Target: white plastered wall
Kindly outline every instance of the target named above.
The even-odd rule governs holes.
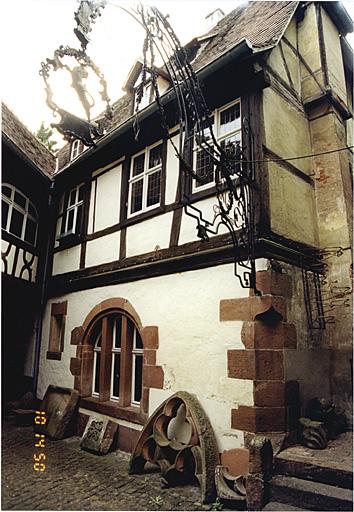
[[[91,199],[90,203],[89,220],[88,233],[96,232],[118,223],[119,221],[120,199],[122,165],[120,164],[101,175],[98,176],[95,181],[92,182]]]
[[[86,257],[85,266],[88,267],[105,263],[118,260],[119,258],[120,236],[120,231],[101,237],[87,242],[86,251]]]
[[[171,142],[172,141],[178,148],[179,140],[179,136],[177,135],[170,139],[167,144],[167,150],[166,173],[166,179],[165,202],[166,204],[170,204],[174,203],[176,198],[176,194],[179,172],[179,160],[175,154],[175,150]]]
[[[72,271],[79,269],[81,248],[81,245],[78,245],[71,248],[64,250],[58,252],[53,255],[53,264],[52,275],[54,275]]]
[[[133,306],[139,315],[144,326],[155,325],[159,326],[159,348],[157,352],[157,365],[164,367],[164,390],[150,389],[150,413],[165,399],[177,391],[183,390],[193,393],[198,397],[210,420],[216,435],[220,451],[243,445],[243,432],[231,429],[231,409],[236,408],[240,405],[253,405],[253,381],[227,378],[227,350],[233,348],[243,348],[240,335],[243,322],[219,322],[219,305],[221,299],[248,297],[248,290],[240,287],[238,279],[234,277],[232,263],[220,266],[138,281],[77,292],[54,298],[47,305],[43,328],[38,386],[38,397],[43,396],[49,384],[73,387],[74,378],[69,371],[70,358],[76,356],[76,347],[69,344],[72,329],[82,324],[91,309],[105,299],[119,297],[127,299]],[[65,332],[65,347],[61,361],[46,360],[49,332],[51,303],[68,300],[68,309]]]
[[[173,212],[170,212],[165,214],[159,215],[152,218],[128,227],[126,237],[126,253],[127,257],[142,254],[156,250],[167,248],[169,247],[170,236]]]
[[[183,211],[180,234],[179,239],[179,246],[189,242],[199,241],[199,238],[197,236],[197,222],[195,218],[193,218],[186,214],[184,210]],[[217,203],[215,196],[196,202],[193,206],[194,206],[201,210],[204,219],[212,222],[214,213],[213,212],[213,208]],[[223,224],[219,228],[218,235],[223,234],[228,232],[227,228]],[[190,208],[188,209],[193,215],[197,215],[195,211]],[[215,230],[215,227],[211,228]]]

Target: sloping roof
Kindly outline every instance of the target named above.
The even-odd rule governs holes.
[[[253,1],[240,6],[232,11],[207,33],[200,37],[193,40],[186,46],[203,43],[196,57],[192,62],[193,68],[197,71],[206,65],[222,56],[227,51],[246,38],[256,50],[260,51],[276,45],[287,27],[298,5],[298,1],[268,1]],[[107,126],[107,133],[132,117],[133,108],[132,104],[133,100],[132,93],[128,92],[113,104],[113,118]],[[58,154],[60,170],[70,161],[70,144],[62,148]]]
[[[46,175],[50,178],[53,174],[55,169],[55,156],[30,132],[4,103],[2,103],[2,131],[5,136],[28,158]]]
[[[245,38],[251,43],[254,48],[262,49],[276,45],[283,34],[295,11],[299,2],[295,1],[253,1],[238,7],[232,11],[226,16],[220,20],[218,24],[210,30],[209,34],[215,34],[202,50],[193,63],[193,67],[197,70],[219,57],[229,49],[235,46]]]

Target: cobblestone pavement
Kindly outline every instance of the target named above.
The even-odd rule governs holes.
[[[199,488],[190,486],[166,489],[160,487],[159,474],[156,470],[140,475],[129,475],[127,469],[130,455],[115,451],[105,456],[98,456],[80,450],[78,436],[59,441],[45,440],[45,449],[34,448],[35,439],[32,427],[16,427],[4,422],[2,430],[2,510],[157,510],[210,510],[211,506],[201,505]],[[33,468],[33,454],[43,451],[46,456],[46,468],[44,472],[35,472]]]

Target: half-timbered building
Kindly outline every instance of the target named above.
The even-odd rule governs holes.
[[[184,390],[196,395],[210,419],[221,455],[237,448],[241,457],[248,433],[272,433],[276,439],[293,430],[301,408],[314,396],[328,397],[351,411],[351,320],[348,305],[351,287],[351,152],[345,146],[351,146],[352,90],[352,52],[344,36],[353,29],[350,19],[340,2],[248,2],[221,19],[208,33],[191,41],[186,48],[211,112],[212,129],[220,146],[240,143],[254,165],[253,200],[257,295],[244,286],[242,265],[237,267],[240,278],[234,275],[234,251],[229,232],[222,227],[215,236],[203,237],[182,202],[180,164],[173,145],[178,145],[178,120],[168,76],[161,69],[158,82],[169,128],[169,138],[162,128],[158,107],[147,84],[138,114],[134,115],[135,94],[140,82],[142,64],[137,60],[125,82],[125,94],[114,105],[114,117],[95,147],[86,148],[76,139],[59,151],[58,171],[51,177],[31,171],[40,184],[12,181],[15,158],[32,171],[36,155],[7,150],[3,155],[4,169],[3,207],[11,206],[31,223],[45,214],[49,251],[42,263],[46,273],[45,306],[42,318],[38,376],[34,372],[35,353],[28,344],[27,366],[35,377],[38,397],[42,398],[49,384],[75,388],[80,394],[80,417],[83,422],[92,412],[119,423],[118,447],[129,452],[152,411],[175,392]],[[213,219],[215,200],[214,166],[203,146],[195,139],[187,155],[202,183],[187,176],[188,205],[198,208],[205,219]],[[5,276],[22,286],[23,278],[33,281],[26,254],[34,254],[35,240],[22,224],[15,233],[5,212]],[[8,338],[19,314],[28,310],[31,295],[22,295],[23,303],[3,309]],[[326,284],[315,279],[324,258]],[[136,141],[133,126],[138,117],[140,135]],[[16,193],[24,203],[19,208]],[[50,194],[50,212],[45,213]],[[315,291],[322,286],[321,298]]]

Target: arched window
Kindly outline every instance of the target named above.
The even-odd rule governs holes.
[[[140,406],[142,394],[143,352],[143,346],[140,334],[132,319],[122,313],[115,312],[106,315],[96,320],[91,329],[89,344],[93,349],[92,380],[92,396],[104,402],[109,401],[117,402],[121,406]]]
[[[34,246],[36,245],[38,222],[38,215],[34,206],[30,200],[17,189],[13,186],[9,184],[2,184],[2,228],[6,231],[25,241]]]

